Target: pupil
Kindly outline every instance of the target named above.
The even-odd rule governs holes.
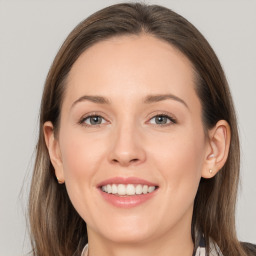
[[[100,124],[101,122],[101,117],[95,116],[93,117],[91,117],[91,124]]]
[[[167,117],[162,116],[158,116],[156,120],[157,125],[158,124],[161,124],[166,123],[167,119]]]

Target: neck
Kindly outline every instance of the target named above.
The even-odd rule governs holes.
[[[193,252],[194,246],[191,235],[191,221],[188,225],[179,225],[175,228],[172,229],[172,232],[168,232],[156,238],[156,237],[142,241],[137,242],[135,241],[130,242],[114,241],[109,240],[102,236],[98,234],[93,232],[92,230],[88,230],[89,256],[131,256],[129,255],[138,256],[144,255],[149,256],[168,256],[172,255],[179,256],[192,256]],[[183,226],[183,228],[180,227]]]

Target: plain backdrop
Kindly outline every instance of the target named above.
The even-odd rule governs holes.
[[[71,30],[82,20],[97,10],[120,1],[97,0],[85,1],[71,0],[67,1],[8,0],[0,2],[0,123],[0,244],[0,256],[8,256],[23,255],[29,250],[29,241],[27,233],[25,216],[29,184],[34,160],[33,154],[36,142],[38,123],[38,115],[41,95],[46,75],[53,59],[63,41]],[[204,34],[216,52],[225,70],[232,92],[238,116],[242,151],[241,182],[237,207],[237,227],[239,240],[256,243],[256,152],[255,148],[256,142],[256,12],[256,1],[243,0],[221,1],[198,1],[194,0],[180,1],[149,0],[143,2],[160,4],[170,8],[187,18]]]

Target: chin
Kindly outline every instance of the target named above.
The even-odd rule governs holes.
[[[142,243],[147,241],[151,238],[153,234],[150,234],[147,232],[140,230],[132,229],[134,230],[125,231],[127,230],[114,230],[106,233],[105,236],[107,239],[115,243],[122,244],[131,244]]]
[[[107,220],[99,225],[97,233],[101,236],[110,241],[116,243],[129,244],[133,244],[145,242],[149,241],[155,237],[157,230],[159,233],[159,225],[156,225],[157,222],[156,219],[154,221],[144,217],[138,216],[132,216],[124,218],[118,218],[116,215],[116,218],[111,220]]]

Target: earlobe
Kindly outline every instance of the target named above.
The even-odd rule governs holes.
[[[229,151],[231,134],[230,127],[226,120],[221,120],[219,121],[218,121],[214,128],[209,131],[209,139],[205,160],[204,166],[202,172],[202,177],[207,178],[212,178],[224,165],[227,159]]]
[[[48,149],[49,154],[51,162],[55,170],[55,174],[59,184],[65,183],[64,182],[64,177],[62,161],[61,153],[58,140],[55,137],[54,133],[54,129],[53,125],[50,121],[46,121],[48,122],[45,122],[43,127],[45,142]]]

